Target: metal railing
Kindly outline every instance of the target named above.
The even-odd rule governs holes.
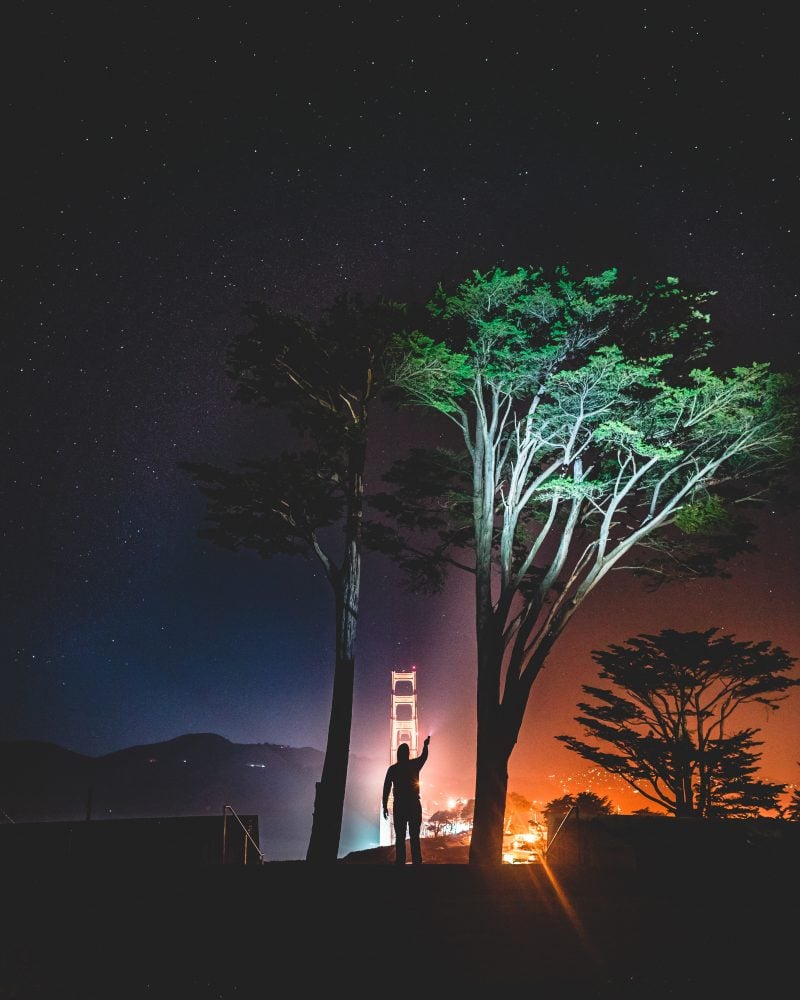
[[[224,805],[223,818],[222,859],[224,865],[226,860],[227,852],[228,830],[228,815],[232,816],[238,824],[244,834],[243,853],[242,863],[247,864],[248,858],[248,849],[251,844],[258,856],[258,863],[261,864],[265,863],[265,856],[251,835],[250,831],[242,821],[231,805]]]
[[[574,811],[578,819],[579,813],[577,806],[573,804],[571,805],[559,824],[552,837],[548,837],[547,847],[544,853],[546,855],[570,815]]]

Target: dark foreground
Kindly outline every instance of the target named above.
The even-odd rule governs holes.
[[[339,863],[322,869],[301,861],[197,868],[3,871],[0,994],[1,998],[227,998],[321,994],[423,997],[433,988],[495,990],[514,984],[532,993],[583,997],[738,996],[785,980],[795,965],[797,869],[760,864],[758,870],[591,870],[576,866],[517,865],[487,871],[454,862],[399,869],[387,863]]]

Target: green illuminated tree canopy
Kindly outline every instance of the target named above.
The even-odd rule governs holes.
[[[750,499],[788,459],[795,440],[796,412],[791,380],[760,363],[723,373],[701,365],[711,345],[708,293],[686,290],[676,278],[624,289],[615,270],[577,280],[562,268],[549,275],[532,268],[497,270],[474,273],[450,293],[441,287],[430,305],[431,329],[416,333],[409,349],[398,351],[392,378],[413,402],[440,412],[453,426],[464,448],[414,453],[393,469],[394,494],[381,500],[383,511],[405,530],[420,528],[414,548],[386,535],[383,541],[421,586],[437,587],[450,565],[474,572],[478,679],[475,817],[470,863],[500,863],[508,760],[515,746],[532,686],[554,644],[586,598],[612,570],[627,568],[661,575],[712,572],[716,556],[728,554],[736,543],[730,502]],[[716,536],[716,549],[695,544]]]

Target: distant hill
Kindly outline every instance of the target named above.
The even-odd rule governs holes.
[[[189,734],[161,743],[132,747],[97,758],[82,755],[50,743],[28,741],[0,742],[0,823],[91,820],[220,815],[228,804],[239,814],[259,816],[260,847],[267,860],[299,860],[305,857],[312,821],[315,784],[321,774],[324,754],[316,749],[267,744],[236,744],[216,734]],[[374,786],[375,763],[351,757],[339,856],[378,845],[380,788]]]

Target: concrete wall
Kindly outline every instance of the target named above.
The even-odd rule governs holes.
[[[0,868],[23,865],[55,866],[100,865],[133,867],[143,865],[190,866],[259,864],[261,860],[258,850],[251,843],[234,817],[211,816],[7,824],[0,826]],[[259,844],[258,816],[242,816],[241,821],[255,844]]]
[[[767,864],[789,861],[794,865],[800,855],[800,823],[774,819],[729,820],[679,819],[668,817],[608,816],[583,818],[573,812],[559,828],[559,821],[549,823],[547,858],[548,863],[591,867],[639,869],[657,867],[661,869],[736,865],[755,861]]]

